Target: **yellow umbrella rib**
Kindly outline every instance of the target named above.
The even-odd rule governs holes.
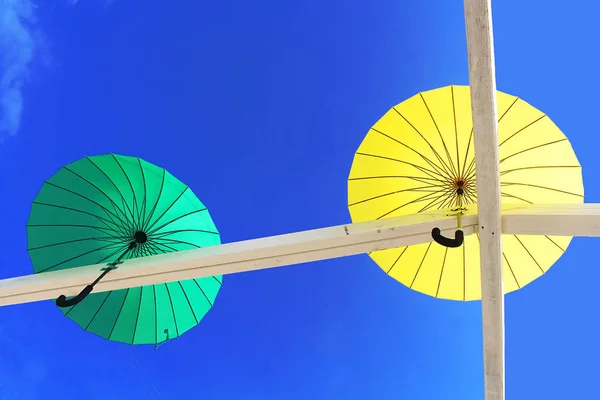
[[[433,209],[436,205],[438,209],[449,208],[452,202],[453,198],[453,190],[446,189],[438,198],[434,199],[429,203],[417,212],[419,213]]]
[[[470,180],[475,173],[474,169],[475,165],[475,158],[473,157],[467,169],[463,171],[463,178],[466,174]],[[520,98],[516,98],[500,117],[497,119],[499,124],[503,119],[518,101]],[[473,136],[473,127],[471,130],[468,144],[467,149],[465,156],[465,166],[467,161],[469,151]]]
[[[461,177],[460,170],[460,163],[459,148],[458,133],[458,129],[456,117],[456,110],[454,94],[454,86],[450,86],[451,92],[451,101],[452,105],[453,121],[455,136],[456,153],[457,167],[457,176]]]
[[[562,190],[549,187],[545,186],[530,184],[523,183],[509,182],[501,182],[501,186],[521,186],[542,189],[555,192],[574,196],[582,198],[585,197],[581,194],[575,193]]]
[[[463,243],[462,250],[463,278],[463,301],[466,301],[466,245],[464,244]]]
[[[410,201],[403,204],[387,212],[381,216],[375,219],[377,219],[378,220],[384,218],[390,214],[396,211],[409,205],[414,204],[419,202],[431,200],[429,197],[433,195],[436,195],[438,193],[430,193],[426,195]]]
[[[437,123],[429,107],[426,102],[424,97],[422,93],[419,94],[422,100],[425,107],[426,108],[431,119],[441,140],[448,159],[451,175],[456,175],[457,173],[453,163],[447,147]]]
[[[436,157],[444,169],[444,171],[449,179],[452,180],[452,172],[449,168],[445,163],[439,154],[431,144],[417,128],[401,113],[394,107],[392,109],[409,124],[414,131],[425,141]]]
[[[451,179],[451,175],[447,175],[447,171],[445,171],[438,166],[426,156],[409,146],[395,138],[387,134],[372,127],[371,130],[380,134],[392,140],[419,155],[425,161],[433,168],[436,170],[439,175],[443,178]]]
[[[394,267],[395,267],[402,256],[405,253],[409,246],[406,246],[401,252],[394,262],[390,267],[386,273],[389,275]]]
[[[424,186],[415,188],[405,189],[395,191],[382,194],[352,203],[348,204],[349,207],[367,202],[373,200],[379,199],[388,196],[400,193],[409,192],[426,192],[431,194],[435,194],[439,193],[439,189],[432,189],[441,187],[437,185],[431,185],[429,186]]]
[[[514,133],[502,141],[499,145],[499,147],[500,147],[509,140],[518,134],[524,131],[534,125],[538,122],[547,117],[546,113],[540,117],[518,130]]]
[[[502,197],[506,197],[522,201],[529,204],[534,204],[534,203],[528,200],[522,198],[518,196],[507,193],[503,191],[501,191],[501,195]]]
[[[510,169],[508,170],[500,171],[500,175],[502,176],[512,172],[523,171],[523,170],[542,169],[552,169],[573,168],[581,168],[581,166],[579,165],[543,165],[541,166],[532,166],[517,168]]]
[[[512,158],[512,157],[520,155],[527,152],[558,143],[563,142],[567,140],[567,138],[557,140],[553,141],[530,147],[509,155],[500,160],[499,163],[501,164],[508,159]],[[545,168],[542,166],[536,167],[532,166],[530,167],[526,167],[513,169],[508,171],[514,171],[530,169],[539,168]],[[474,169],[466,179],[472,179],[475,175],[475,171]],[[579,166],[565,166],[562,168],[573,167],[581,167]],[[506,172],[501,171],[501,175]]]
[[[448,251],[449,250],[446,246],[444,256],[442,263],[442,265],[438,282],[435,296],[437,299],[439,292],[440,288],[443,277],[444,267],[445,267]]]
[[[515,238],[521,245],[524,249],[529,255],[540,270],[543,275],[546,271],[544,271],[544,270],[536,259],[533,255],[528,249],[525,245],[519,238],[517,235],[513,235]]]
[[[520,285],[512,268],[508,260],[504,251],[503,250],[502,254],[505,261],[510,271],[514,281],[519,289],[521,289],[521,285]]]
[[[459,151],[458,134],[458,130],[456,116],[456,109],[454,95],[454,86],[450,86],[451,94],[452,113],[453,117],[453,124],[455,136],[456,157],[457,163],[457,176],[460,176],[460,162]]]
[[[507,156],[500,160],[500,164],[501,164],[508,159],[536,149],[554,144],[562,142],[567,141],[567,140],[566,136],[565,138],[545,143],[527,148],[520,151]]]
[[[417,269],[409,287],[410,288],[412,289],[413,286],[424,262],[431,247],[432,243],[433,242],[430,242],[420,263],[418,268]]]
[[[547,235],[544,235],[544,237],[554,244],[556,246],[564,253],[567,250],[558,244]]]
[[[420,171],[426,174],[435,180],[443,183],[447,183],[437,178],[436,179],[436,174],[439,175],[439,173],[417,165],[412,163],[401,160],[395,158],[378,155],[360,152],[354,153],[357,155],[382,159],[396,162],[411,166]],[[423,177],[418,179],[428,179]]]

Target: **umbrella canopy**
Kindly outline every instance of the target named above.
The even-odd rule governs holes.
[[[121,262],[133,258],[216,245],[220,244],[220,236],[207,209],[189,188],[165,170],[138,158],[118,155],[102,155],[80,159],[62,168],[44,184],[33,203],[27,227],[29,252],[35,273],[106,263],[107,267],[98,280]],[[214,303],[222,281],[221,276],[210,277],[85,295],[93,289],[93,283],[76,299],[59,298],[57,302],[65,315],[84,329],[111,341],[133,344],[158,344],[177,337],[198,324]]]
[[[371,128],[355,155],[348,182],[349,211],[354,222],[372,220],[447,208],[476,208],[477,199],[470,91],[468,86],[450,86],[421,93],[392,108]],[[497,91],[499,143],[502,206],[550,203],[583,203],[583,185],[580,165],[567,138],[547,116],[521,99]],[[478,234],[455,240],[439,239],[439,230],[433,242],[374,252],[369,255],[386,273],[410,288],[435,297],[457,300],[475,300],[481,298]],[[570,237],[503,235],[504,292],[510,292],[523,287],[545,273],[565,251],[570,242]]]

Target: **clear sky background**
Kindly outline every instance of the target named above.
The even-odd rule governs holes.
[[[195,1],[89,0],[0,0],[0,210],[2,214],[0,278],[31,273],[25,227],[31,202],[44,181],[63,165],[85,156],[112,152],[141,157],[165,168],[190,186],[209,208],[225,243],[348,222],[346,182],[353,155],[369,127],[392,106],[420,91],[468,81],[462,1],[258,0]],[[49,302],[0,308],[0,399],[143,399],[322,400],[341,399],[482,400],[483,378],[480,304],[436,300],[409,290],[384,274],[366,255],[298,266],[226,276],[215,306],[197,328],[156,350],[110,343],[80,329]],[[597,125],[600,59],[597,50],[599,1],[503,0],[494,5],[498,89],[523,98],[549,115],[568,136],[583,166],[587,202],[600,202],[599,129]],[[590,399],[597,386],[599,343],[597,240],[577,238],[559,261],[544,277],[506,298],[507,399]]]

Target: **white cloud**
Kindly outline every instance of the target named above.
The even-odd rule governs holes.
[[[22,91],[35,50],[35,43],[31,31],[34,23],[33,12],[34,8],[30,0],[0,0],[0,142],[7,136],[15,135],[19,130],[23,108],[23,95]]]

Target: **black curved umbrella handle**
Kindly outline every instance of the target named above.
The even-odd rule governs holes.
[[[74,306],[82,301],[91,293],[93,289],[93,285],[87,285],[79,294],[72,298],[68,300],[65,295],[60,295],[56,300],[56,305],[63,308],[68,307]]]
[[[459,247],[463,244],[464,240],[464,232],[460,229],[456,230],[454,239],[443,236],[440,229],[436,227],[433,229],[431,234],[434,241],[443,246],[451,248],[455,248]]]

